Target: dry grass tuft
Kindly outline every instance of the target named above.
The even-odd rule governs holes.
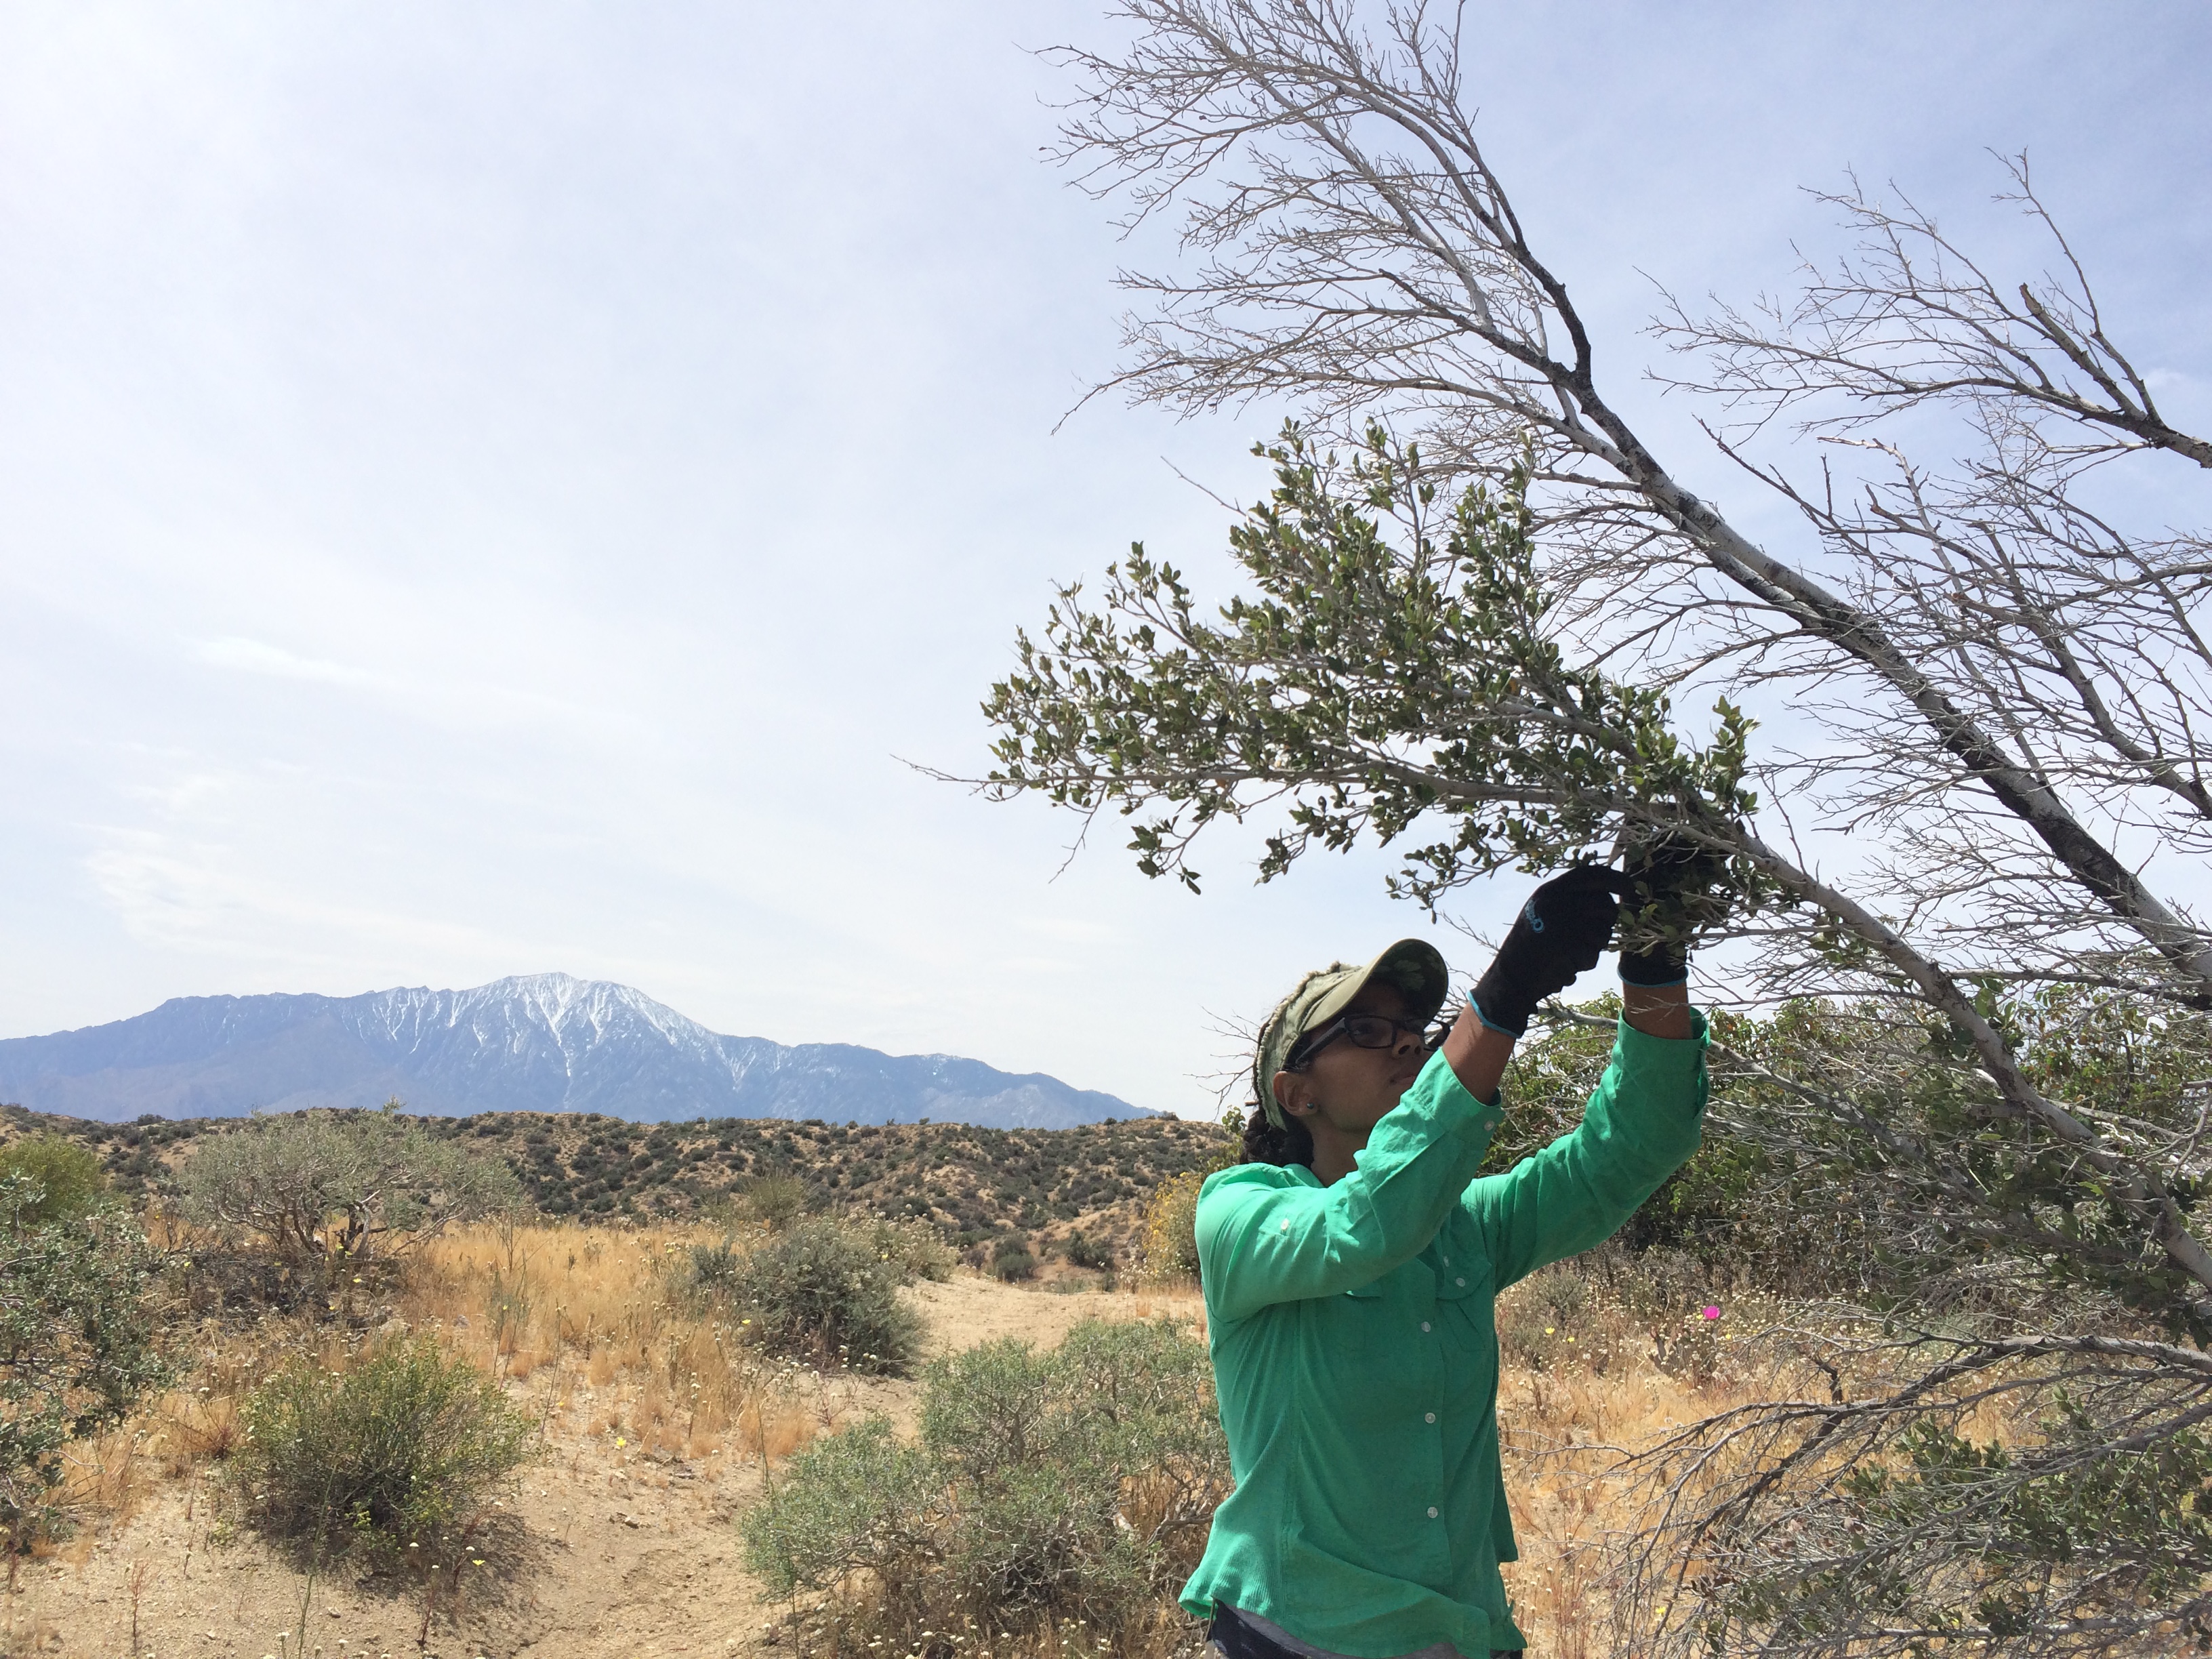
[[[71,1449],[63,1502],[76,1527],[70,1537],[42,1552],[72,1559],[127,1523],[149,1494],[167,1483],[199,1480],[217,1471],[240,1443],[242,1403],[254,1388],[295,1358],[341,1371],[383,1340],[410,1333],[431,1335],[447,1351],[471,1358],[541,1419],[548,1437],[686,1460],[730,1455],[758,1467],[786,1458],[834,1422],[796,1368],[761,1357],[713,1306],[687,1295],[673,1267],[705,1234],[685,1230],[483,1225],[434,1242],[404,1267],[389,1267],[356,1294],[344,1282],[318,1310],[266,1315],[248,1325],[210,1316],[173,1327],[171,1343],[185,1371],[180,1385],[149,1403],[114,1432]]]
[[[1521,1559],[1504,1570],[1517,1620],[1534,1650],[1561,1659],[1584,1659],[1613,1650],[1612,1549],[1637,1527],[1650,1494],[1636,1483],[1627,1459],[1687,1423],[1787,1390],[1827,1383],[1790,1347],[1764,1336],[1782,1310],[1771,1299],[1730,1292],[1685,1258],[1600,1252],[1535,1274],[1500,1297],[1498,1311],[1502,1359],[1498,1406],[1504,1475]]]
[[[796,1368],[762,1357],[726,1310],[689,1294],[683,1273],[691,1246],[720,1237],[704,1230],[662,1228],[646,1231],[537,1225],[473,1228],[434,1243],[413,1266],[396,1313],[411,1329],[434,1331],[450,1349],[474,1354],[489,1371],[544,1400],[550,1414],[665,1455],[690,1458],[732,1449],[772,1462],[802,1446],[821,1427]]]

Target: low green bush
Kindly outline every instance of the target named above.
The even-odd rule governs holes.
[[[998,1240],[994,1247],[991,1260],[991,1272],[1003,1281],[1012,1282],[1035,1277],[1036,1260],[1024,1239],[1017,1235],[1010,1235]]]
[[[745,1254],[731,1239],[726,1238],[717,1243],[693,1245],[690,1252],[684,1288],[698,1296],[727,1297],[735,1294],[745,1264]]]
[[[305,1359],[292,1362],[248,1396],[240,1415],[245,1435],[228,1471],[234,1489],[253,1523],[273,1535],[331,1545],[352,1540],[388,1553],[464,1533],[511,1474],[539,1450],[534,1425],[490,1377],[465,1358],[446,1355],[431,1339],[412,1339],[387,1343],[339,1374]]]
[[[1204,1344],[1170,1322],[1135,1324],[1088,1321],[1077,1325],[1060,1348],[1043,1352],[1010,1338],[932,1363],[925,1373],[920,1444],[902,1443],[887,1419],[876,1417],[817,1442],[793,1458],[781,1482],[740,1519],[747,1561],[775,1595],[806,1589],[829,1597],[823,1614],[861,1645],[871,1634],[914,1646],[922,1632],[962,1629],[968,1620],[987,1631],[1025,1633],[1080,1621],[1106,1640],[1146,1616],[1194,1565],[1230,1474]]]
[[[745,1182],[742,1189],[743,1206],[750,1218],[774,1231],[781,1232],[797,1222],[808,1208],[808,1194],[805,1183],[795,1176],[771,1175],[754,1178]]]
[[[1067,1258],[1072,1265],[1090,1270],[1111,1273],[1117,1263],[1111,1244],[1107,1241],[1092,1237],[1079,1229],[1070,1233],[1066,1245]]]
[[[109,1183],[97,1155],[84,1146],[58,1135],[41,1135],[21,1139],[0,1149],[0,1180],[14,1175],[38,1183],[35,1196],[24,1186],[10,1188],[16,1195],[7,1224],[19,1227],[36,1227],[84,1212],[100,1200]]]
[[[935,1228],[917,1222],[878,1219],[865,1223],[868,1240],[880,1258],[893,1266],[903,1285],[921,1280],[944,1282],[949,1279],[957,1256]]]
[[[1550,1266],[1512,1287],[1496,1304],[1495,1322],[1502,1358],[1509,1364],[1540,1370],[1570,1358],[1589,1362],[1601,1352],[1610,1353],[1611,1326],[1601,1330],[1593,1316],[1593,1297],[1581,1263],[1572,1261]]]
[[[0,1174],[0,1534],[11,1556],[54,1529],[53,1495],[66,1473],[63,1455],[72,1441],[116,1425],[148,1393],[168,1381],[173,1370],[157,1352],[149,1292],[161,1259],[135,1220],[115,1206],[96,1202],[55,1215],[49,1208],[50,1194],[34,1176],[20,1170]]]
[[[728,1297],[744,1310],[753,1338],[770,1352],[820,1364],[881,1375],[906,1375],[918,1355],[921,1324],[916,1313],[899,1301],[896,1291],[910,1279],[904,1261],[879,1249],[869,1228],[825,1217],[805,1219],[764,1241],[742,1260],[729,1281]]]

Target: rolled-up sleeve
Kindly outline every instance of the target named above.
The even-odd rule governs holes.
[[[1377,1122],[1352,1171],[1325,1188],[1305,1170],[1247,1164],[1215,1174],[1204,1183],[1197,1209],[1196,1235],[1208,1306],[1216,1319],[1241,1320],[1271,1304],[1333,1295],[1366,1285],[1419,1253],[1436,1235],[1480,1165],[1501,1110],[1471,1096],[1440,1053],[1432,1056],[1397,1106]]]
[[[1692,1012],[1693,1036],[1684,1040],[1654,1037],[1620,1022],[1611,1060],[1577,1128],[1503,1174],[1473,1180],[1460,1200],[1481,1232],[1500,1289],[1547,1264],[1595,1245],[1613,1234],[1698,1148],[1709,1086],[1705,1059],[1709,1036],[1704,1017]]]

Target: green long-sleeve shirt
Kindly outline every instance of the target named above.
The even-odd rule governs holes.
[[[1209,1177],[1198,1200],[1196,1228],[1218,1394],[1237,1486],[1216,1513],[1206,1552],[1180,1599],[1201,1618],[1218,1601],[1271,1621],[1310,1645],[1359,1659],[1389,1659],[1447,1641],[1466,1656],[1527,1645],[1510,1618],[1498,1563],[1517,1558],[1498,1454],[1495,1294],[1538,1267],[1601,1242],[1697,1148],[1707,1087],[1702,1018],[1691,1040],[1659,1040],[1621,1024],[1610,1063],[1577,1129],[1501,1175],[1474,1179],[1502,1110],[1468,1094],[1439,1053],[1372,1132],[1353,1171],[1326,1188],[1304,1166],[1239,1165]]]

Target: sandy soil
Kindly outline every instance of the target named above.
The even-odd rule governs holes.
[[[762,1606],[757,1584],[743,1571],[732,1516],[760,1490],[760,1464],[730,1453],[688,1462],[555,1430],[549,1455],[529,1469],[523,1492],[456,1562],[438,1562],[432,1595],[419,1577],[374,1579],[341,1570],[314,1576],[251,1535],[226,1528],[204,1486],[185,1482],[147,1493],[125,1523],[45,1561],[25,1562],[4,1622],[9,1651],[106,1659],[571,1659],[761,1652],[773,1608]],[[1196,1299],[1141,1294],[1061,1294],[964,1276],[916,1288],[933,1355],[1013,1334],[1049,1346],[1081,1317],[1198,1316]],[[876,1410],[910,1425],[918,1390],[915,1382],[823,1379],[810,1407],[823,1428]]]

